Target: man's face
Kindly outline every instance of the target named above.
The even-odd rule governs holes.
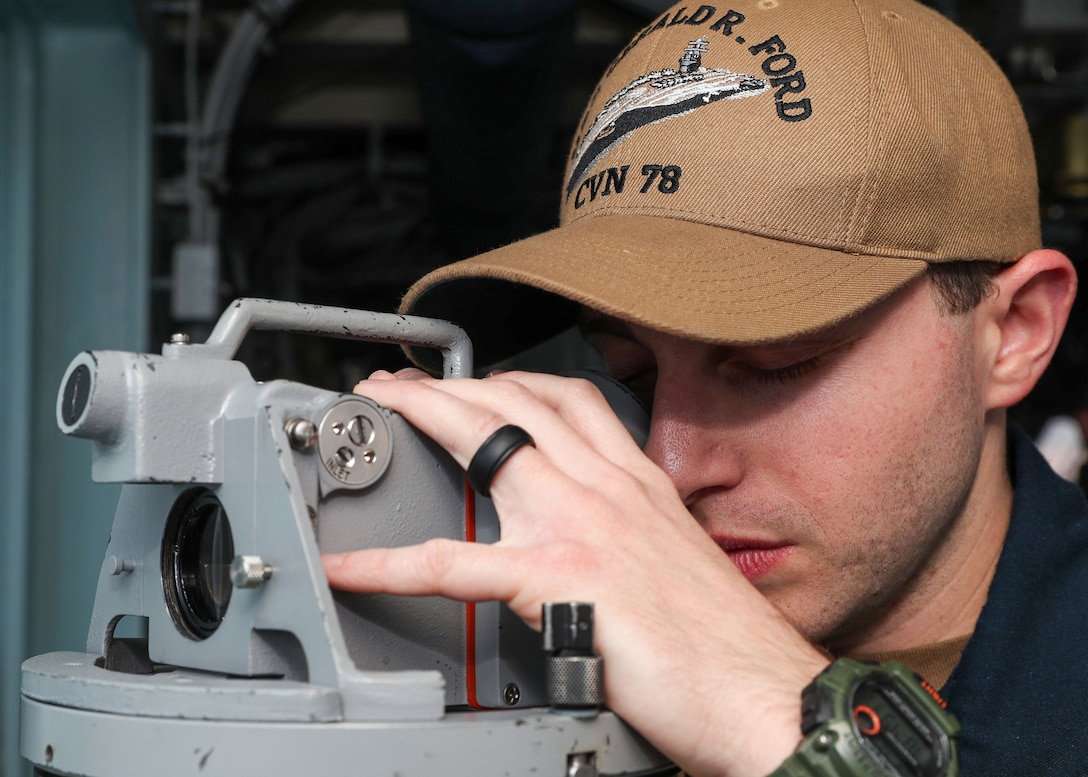
[[[924,277],[864,314],[818,334],[782,343],[738,348],[708,345],[588,313],[584,329],[613,375],[630,386],[652,407],[651,431],[645,452],[671,476],[691,513],[747,577],[809,638],[846,651],[867,644],[874,629],[887,631],[954,587],[955,566],[967,559],[981,523],[964,518],[984,443],[983,371],[975,360],[973,315],[941,315]]]

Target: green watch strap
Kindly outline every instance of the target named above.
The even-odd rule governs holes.
[[[792,755],[772,773],[767,777],[816,777],[817,773],[810,770],[797,758],[797,753]]]

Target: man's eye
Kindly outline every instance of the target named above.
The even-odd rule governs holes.
[[[749,379],[760,385],[775,384],[783,384],[804,377],[816,369],[821,364],[822,358],[818,356],[799,362],[781,367],[769,368],[763,368],[751,365],[734,363],[730,366],[741,373],[744,378]]]
[[[657,378],[657,368],[648,368],[627,374],[612,374],[616,379],[630,390],[640,401],[649,412],[653,406],[654,390]]]

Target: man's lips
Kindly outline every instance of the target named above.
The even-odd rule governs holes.
[[[762,575],[781,562],[788,556],[793,546],[787,543],[747,540],[715,535],[714,540],[746,578],[751,581]]]

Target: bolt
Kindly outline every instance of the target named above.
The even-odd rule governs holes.
[[[135,561],[132,559],[123,559],[117,556],[111,555],[108,561],[108,567],[110,574],[115,576],[124,573],[129,573],[135,570]]]
[[[179,332],[177,333],[173,333],[170,337],[170,345],[190,345],[190,336],[186,333]]]
[[[291,418],[286,423],[284,429],[292,448],[297,451],[303,451],[313,446],[317,440],[317,429],[314,423],[305,418]]]
[[[256,588],[273,575],[274,568],[264,562],[259,556],[239,555],[234,558],[231,565],[231,581],[236,588],[245,589]]]
[[[520,700],[520,689],[518,685],[514,683],[508,683],[503,690],[503,698],[506,704],[513,706],[517,704]]]

